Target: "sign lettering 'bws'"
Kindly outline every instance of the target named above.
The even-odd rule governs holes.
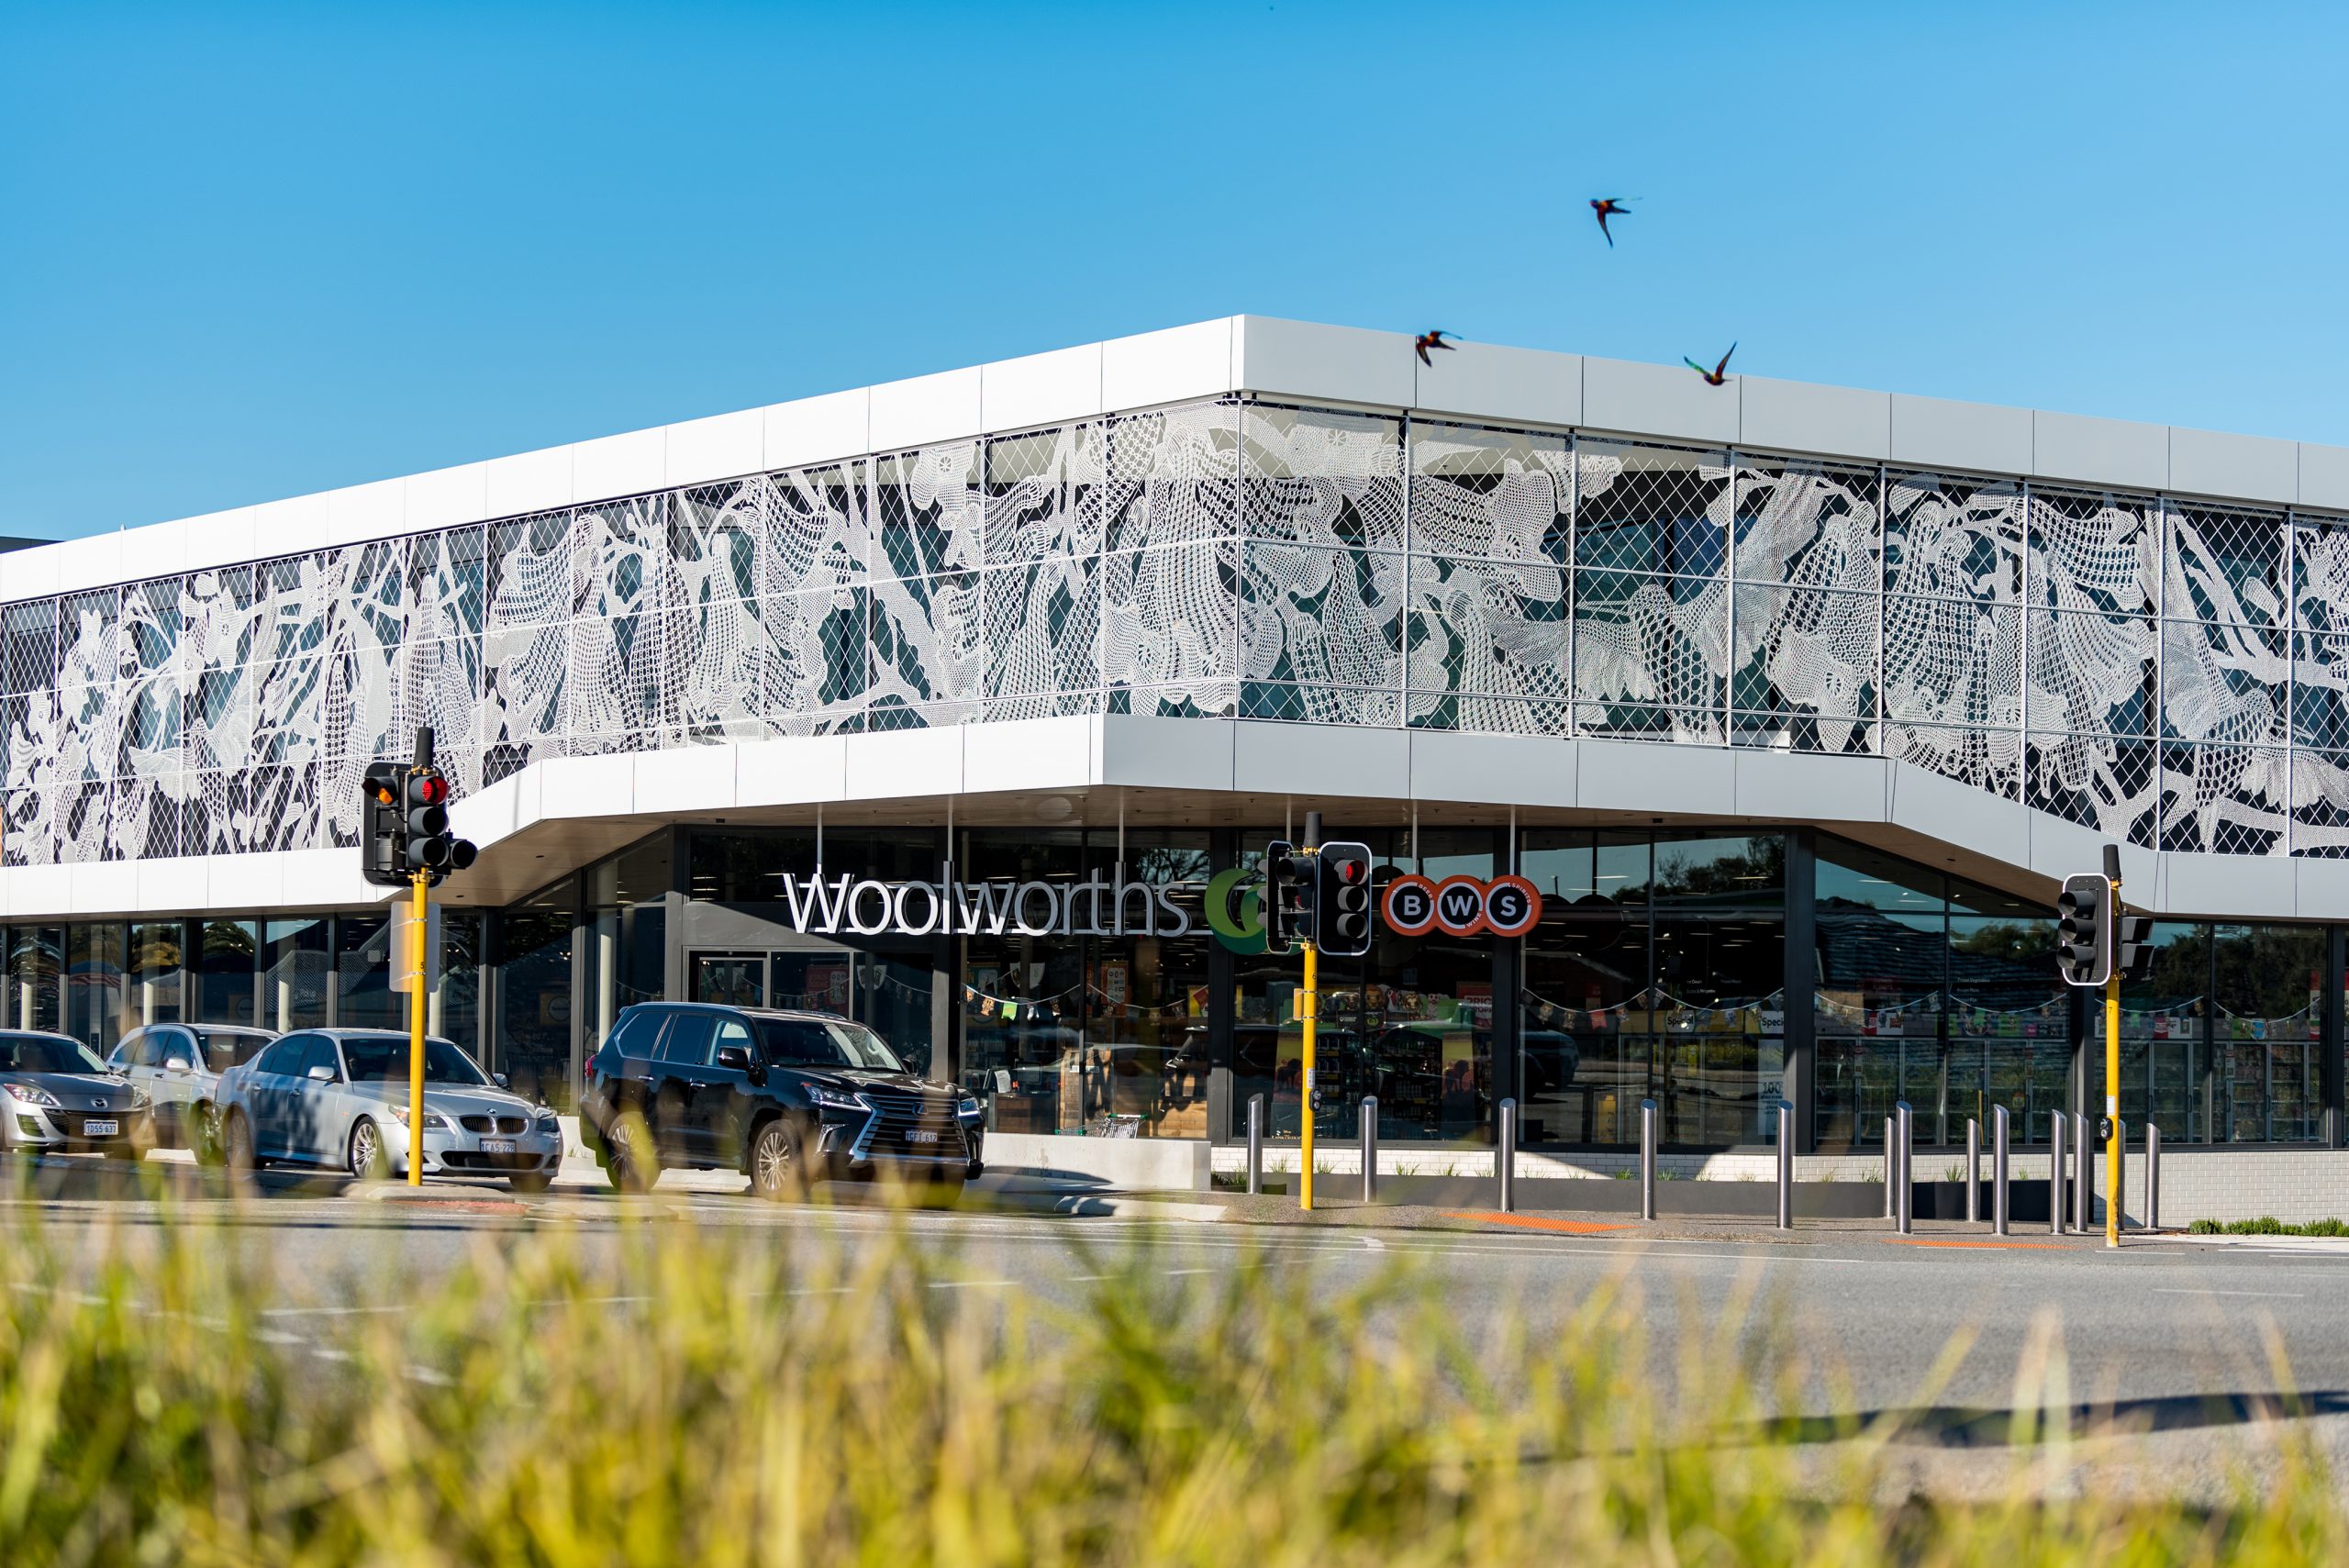
[[[1459,939],[1485,934],[1507,938],[1522,936],[1532,929],[1542,917],[1542,900],[1538,889],[1524,877],[1508,873],[1487,882],[1466,875],[1453,875],[1438,882],[1412,873],[1394,878],[1386,888],[1381,910],[1387,928],[1404,936],[1422,936],[1434,929]]]

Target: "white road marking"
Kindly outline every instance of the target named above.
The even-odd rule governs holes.
[[[2305,1298],[2305,1293],[2291,1293],[2200,1288],[2154,1287],[2151,1293],[2158,1294],[2299,1299]]]

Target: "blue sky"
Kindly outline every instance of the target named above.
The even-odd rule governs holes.
[[[1242,310],[1664,361],[1742,343],[1733,370],[2347,443],[2348,118],[2336,81],[2349,27],[2338,10],[2274,6],[15,6],[0,0],[0,532],[62,536],[184,515]],[[1598,194],[1641,197],[1609,251],[1585,203]]]

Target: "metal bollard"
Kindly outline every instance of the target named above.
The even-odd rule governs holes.
[[[1965,1218],[1970,1223],[1978,1223],[1980,1218],[1979,1190],[1981,1130],[1978,1119],[1968,1117],[1966,1124],[1965,1195]]]
[[[1497,1152],[1497,1167],[1498,1181],[1499,1209],[1504,1213],[1515,1213],[1514,1182],[1517,1133],[1517,1101],[1513,1098],[1503,1098],[1499,1109],[1499,1141]]]
[[[1641,1127],[1640,1180],[1641,1191],[1641,1213],[1642,1220],[1653,1221],[1656,1215],[1657,1106],[1653,1099],[1643,1099],[1640,1104]]]
[[[1378,1166],[1377,1145],[1377,1101],[1375,1095],[1367,1095],[1362,1100],[1360,1107],[1360,1136],[1364,1204],[1371,1204],[1376,1201]]]
[[[1897,1193],[1898,1174],[1896,1151],[1897,1115],[1887,1115],[1884,1127],[1884,1158],[1885,1218],[1893,1219],[1897,1210]]]
[[[1782,1098],[1776,1107],[1777,1229],[1787,1230],[1793,1229],[1794,1126],[1792,1103]]]
[[[1896,1103],[1898,1141],[1898,1193],[1897,1201],[1896,1228],[1899,1233],[1906,1235],[1913,1231],[1913,1131],[1912,1108],[1905,1100]]]
[[[1998,1236],[2009,1235],[2009,1120],[2008,1109],[2003,1106],[1993,1106],[1993,1156],[1992,1197],[1994,1231]]]
[[[2117,1156],[2114,1162],[2113,1190],[2117,1193],[2120,1208],[2115,1226],[2116,1232],[2130,1228],[2126,1214],[2126,1144],[2127,1135],[2125,1119],[2116,1118],[2115,1122],[2118,1138],[2116,1145]]]
[[[2093,1209],[2095,1191],[2093,1127],[2084,1112],[2075,1113],[2074,1138],[2074,1160],[2076,1173],[2074,1226],[2078,1232],[2085,1235],[2094,1229]]]
[[[2067,1200],[2065,1183],[2067,1158],[2066,1151],[2067,1114],[2056,1109],[2051,1113],[2051,1128],[2049,1194],[2051,1235],[2063,1235],[2065,1230],[2065,1207]]]
[[[2144,1229],[2156,1231],[2160,1229],[2159,1209],[2159,1171],[2161,1139],[2157,1124],[2148,1122],[2146,1131],[2146,1155]]]
[[[1263,1185],[1264,1129],[1264,1118],[1265,1105],[1264,1096],[1260,1094],[1250,1096],[1248,1109],[1246,1190],[1251,1195],[1259,1193]]]

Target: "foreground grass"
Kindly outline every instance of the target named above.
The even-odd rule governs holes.
[[[2271,1235],[2332,1238],[2349,1237],[2349,1225],[2335,1218],[2302,1223],[2285,1223],[2270,1216],[2256,1218],[2224,1222],[2205,1218],[2193,1220],[2187,1229],[2193,1234]]]
[[[9,1563],[978,1564],[1170,1562],[1198,1565],[1622,1563],[2337,1562],[2348,1540],[2323,1475],[2299,1461],[2259,1507],[2212,1516],[2175,1507],[2034,1501],[2024,1485],[2035,1450],[2019,1445],[2014,1500],[1991,1507],[1872,1506],[1873,1435],[1840,1446],[1849,1473],[1821,1488],[1793,1430],[1758,1418],[1758,1386],[1739,1349],[1757,1339],[1738,1303],[1708,1302],[1684,1345],[1676,1409],[1653,1397],[1640,1312],[1605,1290],[1582,1302],[1571,1331],[1542,1345],[1468,1346],[1408,1270],[1332,1295],[1299,1268],[1244,1268],[1177,1288],[1145,1253],[1108,1256],[1081,1307],[1048,1310],[1025,1292],[938,1289],[941,1263],[902,1238],[839,1252],[788,1235],[649,1224],[593,1262],[559,1231],[484,1240],[447,1279],[382,1281],[382,1299],[417,1301],[412,1312],[346,1318],[329,1355],[262,1315],[244,1246],[267,1233],[177,1226],[111,1237],[84,1251],[0,1215],[0,1537]]]

